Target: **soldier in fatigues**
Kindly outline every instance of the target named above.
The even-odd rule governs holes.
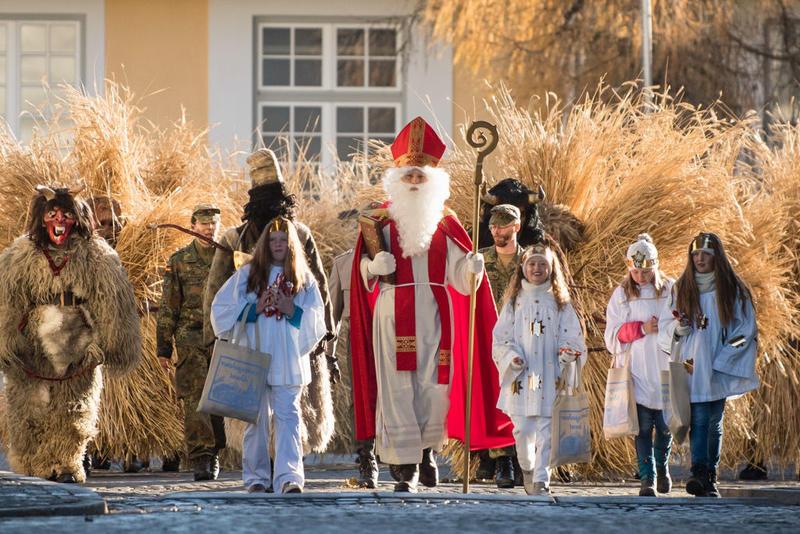
[[[508,204],[502,204],[492,208],[489,222],[489,226],[494,245],[478,250],[484,256],[485,268],[492,290],[498,314],[500,313],[504,294],[519,263],[523,250],[517,239],[521,224],[520,210],[515,206]],[[516,478],[521,485],[521,472],[515,473],[515,455],[514,446],[504,448],[481,451],[481,467],[477,478],[491,478],[493,469],[496,485],[500,488],[514,488]]]
[[[195,480],[214,480],[219,471],[218,451],[225,446],[223,418],[197,412],[211,356],[209,348],[203,343],[203,300],[205,287],[214,254],[212,245],[196,237],[190,244],[174,253],[170,258],[165,271],[162,298],[157,318],[157,354],[164,368],[170,370],[175,366],[176,391],[184,406],[185,442]],[[215,238],[219,223],[219,209],[211,204],[201,204],[194,208],[191,221],[192,230],[211,239]],[[177,362],[173,357],[173,342],[177,356]]]

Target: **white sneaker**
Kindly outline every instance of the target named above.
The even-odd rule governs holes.
[[[302,493],[303,491],[302,487],[298,484],[294,482],[286,482],[282,488],[282,494],[293,493]]]
[[[548,486],[543,482],[533,482],[532,492],[528,495],[546,496],[550,496],[550,490]]]
[[[534,495],[534,488],[533,475],[532,471],[522,470],[523,478],[523,483],[526,494],[530,495]]]

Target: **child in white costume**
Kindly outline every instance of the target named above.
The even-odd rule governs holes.
[[[288,219],[276,218],[268,224],[255,247],[252,260],[240,268],[220,289],[212,303],[211,320],[215,335],[229,331],[241,316],[248,304],[252,304],[247,319],[247,337],[251,348],[255,342],[255,328],[259,329],[260,345],[259,350],[272,356],[265,391],[256,424],[247,424],[243,440],[243,479],[248,492],[265,492],[271,485],[276,492],[291,493],[302,492],[304,477],[300,420],[301,414],[300,400],[303,386],[311,382],[310,352],[326,332],[323,302],[314,278],[309,269],[294,226]],[[275,472],[271,473],[268,446],[270,439],[270,420],[274,415]]]
[[[605,337],[606,347],[618,362],[629,357],[640,431],[635,440],[641,485],[639,496],[655,496],[654,485],[661,494],[671,490],[671,480],[668,469],[672,438],[662,413],[661,380],[661,371],[668,370],[669,355],[660,350],[658,343],[658,322],[661,310],[665,306],[673,284],[659,269],[658,252],[649,234],[641,234],[627,250],[626,259],[628,273],[622,283],[614,291],[607,307]]]
[[[683,273],[676,282],[667,306],[663,309],[659,324],[659,344],[663,350],[671,351],[674,346],[680,352],[672,357],[685,362],[691,373],[690,384],[691,417],[690,421],[691,475],[686,485],[686,491],[696,496],[720,497],[717,485],[717,471],[721,450],[725,402],[727,398],[739,396],[758,387],[759,380],[755,370],[757,351],[757,331],[756,316],[749,288],[735,273],[726,255],[719,237],[712,233],[702,233],[695,237],[689,247],[687,263]]]
[[[571,303],[561,266],[551,247],[543,244],[535,244],[525,250],[505,296],[500,316],[493,332],[493,358],[499,371],[500,391],[497,407],[510,416],[513,423],[518,459],[523,472],[524,486],[527,494],[548,494],[550,478],[550,454],[552,409],[556,394],[556,383],[565,367],[580,357],[583,363],[586,358],[585,341],[580,321]]]

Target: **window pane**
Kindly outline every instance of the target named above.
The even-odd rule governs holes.
[[[286,59],[264,59],[262,63],[263,67],[262,76],[262,85],[267,86],[290,86],[290,60]]]
[[[341,87],[364,87],[364,60],[339,60],[337,67],[337,85]]]
[[[303,132],[321,132],[321,107],[316,107],[296,106],[294,109],[294,132],[300,133]]]
[[[20,117],[20,128],[19,137],[21,141],[26,142],[31,140],[33,136],[34,122],[33,118],[26,114]]]
[[[26,109],[30,109],[31,105],[38,109],[42,107],[42,105],[46,103],[46,96],[43,88],[39,87],[22,87],[20,94],[22,103]]]
[[[47,75],[46,58],[43,56],[22,56],[20,63],[20,72],[21,82],[31,84],[29,83],[40,84]]]
[[[290,108],[287,106],[264,106],[262,109],[262,124],[261,129],[265,132],[275,132],[288,131],[290,122]]]
[[[369,33],[369,52],[370,56],[396,56],[396,30],[392,29],[371,29]]]
[[[284,135],[280,135],[276,136],[272,135],[265,135],[261,137],[266,147],[274,151],[278,158],[282,158],[286,157],[288,145],[287,140],[288,138]]]
[[[76,27],[73,25],[52,25],[50,28],[50,52],[58,52],[73,53],[76,49]]]
[[[46,27],[43,25],[23,24],[20,31],[21,41],[21,50],[23,53],[38,52],[46,52]]]
[[[318,28],[313,29],[295,29],[295,55],[322,55],[322,30]]]
[[[0,84],[4,84],[6,81],[6,60],[5,56],[1,55],[0,56]],[[0,112],[4,111],[4,109],[0,108]]]
[[[391,145],[394,141],[394,137],[377,137],[375,138],[371,138],[374,140],[379,141],[385,144],[386,145]],[[375,152],[371,148],[370,153],[371,153]]]
[[[364,44],[364,29],[337,29],[337,51],[338,55],[361,56],[365,55]]]
[[[340,160],[345,161],[350,161],[353,155],[361,151],[363,144],[363,139],[359,138],[339,136],[336,143],[337,149],[337,155]]]
[[[7,41],[6,43],[7,36],[6,25],[4,24],[0,24],[0,52],[2,52],[6,50],[7,46]]]
[[[304,59],[304,60],[295,60],[295,86],[311,86],[318,87],[322,85],[322,60],[312,60]]]
[[[75,58],[71,57],[65,57],[51,56],[50,61],[50,79],[51,83],[75,83]]]
[[[369,64],[369,87],[394,87],[396,84],[395,60],[371,60]]]
[[[306,159],[318,158],[321,152],[321,137],[317,136],[309,137],[304,137],[302,136],[297,138],[297,144],[298,154],[304,154]]]
[[[337,110],[337,132],[345,132],[360,133],[364,131],[363,114],[363,107],[339,107]]]
[[[391,133],[395,131],[395,108],[383,108],[373,107],[368,109],[368,131],[371,133]]]
[[[262,28],[262,53],[266,55],[288,55],[291,53],[290,48],[290,28]]]

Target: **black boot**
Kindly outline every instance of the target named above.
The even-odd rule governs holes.
[[[476,481],[490,481],[493,479],[495,472],[495,460],[490,457],[488,450],[482,450],[477,452],[479,462],[476,473],[475,478]]]
[[[762,481],[768,479],[767,470],[766,466],[762,463],[752,464],[754,463],[749,463],[738,475],[739,480],[754,481]]]
[[[721,496],[719,490],[717,486],[717,475],[716,470],[709,469],[707,472],[706,484],[705,486],[706,492],[706,496],[714,498],[720,498]]]
[[[664,494],[669,493],[672,487],[672,482],[667,465],[662,467],[656,467],[657,476],[656,483],[656,488],[658,492]]]
[[[707,497],[708,471],[705,465],[698,464],[692,466],[691,469],[692,476],[687,480],[686,487],[686,492],[697,497]]]
[[[506,489],[514,488],[515,483],[514,478],[514,473],[512,457],[508,456],[502,456],[495,459],[496,464],[495,481],[497,488]]]
[[[394,488],[394,492],[401,492],[416,493],[419,476],[418,464],[404,464],[394,466],[398,481]]]
[[[424,486],[432,488],[438,486],[438,466],[437,466],[434,454],[431,448],[423,449],[423,457],[422,461],[419,465],[419,480]]]
[[[656,495],[654,488],[654,481],[648,478],[642,479],[640,477],[640,487],[639,496],[648,497],[655,497]]]
[[[379,472],[376,458],[372,450],[363,447],[358,449],[357,454],[358,454],[359,476],[357,481],[360,488],[376,489],[377,485]]]
[[[512,457],[514,477],[514,483],[515,487],[523,487],[524,481],[523,471],[519,463],[517,455],[515,451]]]
[[[123,469],[125,473],[137,473],[145,469],[145,465],[143,461],[138,458],[134,456],[129,459],[131,460],[126,460],[123,465]]]
[[[211,471],[211,457],[207,455],[203,455],[192,460],[192,468],[194,472],[194,481],[204,481],[213,480],[213,475]]]
[[[162,463],[162,472],[178,472],[180,467],[180,457],[177,453],[174,456],[164,457]]]

